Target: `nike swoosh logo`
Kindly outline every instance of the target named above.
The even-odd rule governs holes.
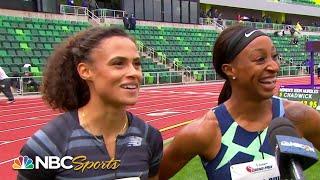
[[[249,33],[245,33],[245,37],[248,37],[246,38],[250,37],[254,32],[256,32],[260,30],[254,30]]]

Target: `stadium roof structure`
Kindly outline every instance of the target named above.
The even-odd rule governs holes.
[[[319,7],[312,6],[308,6],[297,4],[293,4],[277,2],[270,0],[240,0],[235,1],[217,0],[200,0],[200,3],[217,5],[222,6],[241,8],[259,10],[275,12],[278,12],[290,14],[294,14],[310,16],[319,17],[319,13],[320,9]]]

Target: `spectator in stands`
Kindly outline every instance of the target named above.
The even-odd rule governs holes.
[[[249,21],[254,22],[255,22],[255,16],[252,15]]]
[[[213,18],[214,16],[214,11],[212,6],[207,12],[207,17],[209,18]]]
[[[219,13],[217,9],[215,9],[213,13],[213,18],[216,19],[218,18],[220,13]]]
[[[301,33],[302,28],[299,22],[296,23],[298,24],[294,27],[295,26],[291,26],[290,32],[292,37],[292,44],[297,45],[299,41],[298,39],[299,37],[300,31]]]
[[[266,19],[266,23],[272,23],[272,20],[270,16],[267,16]]]
[[[44,72],[42,92],[44,100],[54,109],[58,109],[65,112],[55,118],[35,133],[26,143],[21,150],[21,155],[34,159],[36,155],[41,158],[49,155],[61,158],[68,156],[73,157],[73,166],[79,168],[47,170],[41,167],[39,169],[19,170],[18,179],[112,179],[130,178],[137,179],[158,179],[158,171],[161,158],[163,142],[160,132],[136,116],[127,111],[127,106],[132,106],[137,102],[140,85],[142,81],[142,74],[140,57],[134,40],[122,30],[114,28],[110,29],[99,26],[83,31],[71,37],[56,47],[54,52],[49,58]],[[81,162],[85,167],[79,167]]]
[[[319,76],[317,76],[319,80],[320,78],[320,62],[317,67],[317,75]]]
[[[213,51],[213,64],[216,72],[226,80],[219,96],[218,101],[218,106],[210,110],[204,115],[183,128],[181,131],[176,134],[172,142],[168,145],[164,151],[164,156],[160,168],[160,179],[167,179],[172,176],[195,156],[200,155],[209,180],[218,179],[228,180],[239,171],[232,170],[239,170],[239,166],[251,166],[242,164],[249,162],[255,163],[256,160],[260,160],[259,163],[276,163],[272,149],[269,143],[269,137],[266,135],[269,124],[273,121],[280,120],[275,118],[284,116],[289,119],[302,136],[311,141],[316,148],[320,149],[320,114],[315,110],[299,102],[295,102],[286,100],[273,96],[276,89],[276,77],[279,70],[278,54],[269,36],[261,31],[250,27],[234,26],[226,29],[220,34],[215,43]],[[279,174],[276,167],[272,171]],[[256,177],[260,177],[259,172],[255,172]],[[247,176],[246,179],[252,179]],[[234,168],[230,168],[232,164]]]
[[[295,27],[296,32],[300,34],[303,29],[302,26],[301,26],[299,21],[298,21]]]
[[[98,16],[98,15],[95,10],[99,8],[97,4],[96,0],[89,0],[88,3],[88,8],[90,12],[95,12],[93,14],[97,16]]]
[[[285,29],[284,29],[280,32],[282,33],[282,37],[286,36],[285,35]]]
[[[241,21],[241,17],[240,13],[237,13],[236,19],[238,22]]]
[[[88,0],[82,0],[81,6],[83,7],[87,7],[88,9]]]
[[[70,6],[74,6],[75,4],[74,5],[74,0],[67,0],[66,3],[66,4]]]
[[[242,16],[241,19],[243,21],[249,21],[251,19],[247,16]]]
[[[130,26],[128,14],[126,12],[123,18],[123,22],[125,29],[129,30],[130,29],[129,25]]]
[[[222,27],[223,25],[223,19],[222,18],[223,14],[220,12],[218,16],[217,23],[221,25]]]
[[[297,36],[294,36],[292,40],[292,44],[295,45],[297,45],[299,41]]]
[[[136,26],[136,19],[134,15],[135,14],[131,14],[130,18],[129,16],[129,21],[130,25],[129,26],[129,30],[135,30]]]
[[[202,9],[200,9],[200,17],[203,18],[207,18],[207,16],[204,10]]]
[[[293,26],[288,27],[291,28],[289,30],[292,37],[293,37],[296,30],[295,29]]]
[[[0,92],[2,92],[8,99],[7,104],[10,104],[14,102],[15,101],[10,86],[10,80],[6,73],[5,72],[2,68],[1,66],[0,68]]]
[[[263,15],[262,18],[262,22],[266,23],[266,17],[267,19],[266,15]]]

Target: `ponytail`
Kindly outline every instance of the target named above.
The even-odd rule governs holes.
[[[221,91],[218,98],[218,105],[222,104],[223,103],[229,99],[231,97],[232,91],[231,85],[229,80],[227,79],[225,82]]]

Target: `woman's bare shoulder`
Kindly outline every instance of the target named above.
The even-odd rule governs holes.
[[[299,102],[290,101],[286,101],[284,102],[285,112],[285,117],[289,119],[296,127],[298,131],[302,136],[310,141],[314,144],[314,146],[320,149],[320,142],[319,138],[320,134],[320,113],[314,109]]]
[[[218,122],[215,115],[214,114],[211,110],[207,112],[202,116],[196,119],[186,127],[184,130],[189,133],[192,133],[192,135],[195,135],[200,137],[209,135],[213,133],[215,131],[213,130],[218,130],[219,126]]]
[[[299,102],[287,100],[284,100],[284,104],[285,112],[286,117],[295,122],[297,121],[301,121],[307,119],[311,119],[315,118],[320,115],[319,114],[318,112],[310,107],[303,104]]]
[[[213,112],[213,111],[210,110],[202,116],[196,119],[191,123],[185,127],[179,132],[177,136],[182,138],[184,142],[188,144],[189,141],[190,143],[194,149],[195,152],[198,152],[198,154],[208,158],[210,158],[214,157],[217,152],[220,148],[219,146],[221,142],[221,133],[220,131],[218,122]],[[212,147],[217,147],[215,148]]]

